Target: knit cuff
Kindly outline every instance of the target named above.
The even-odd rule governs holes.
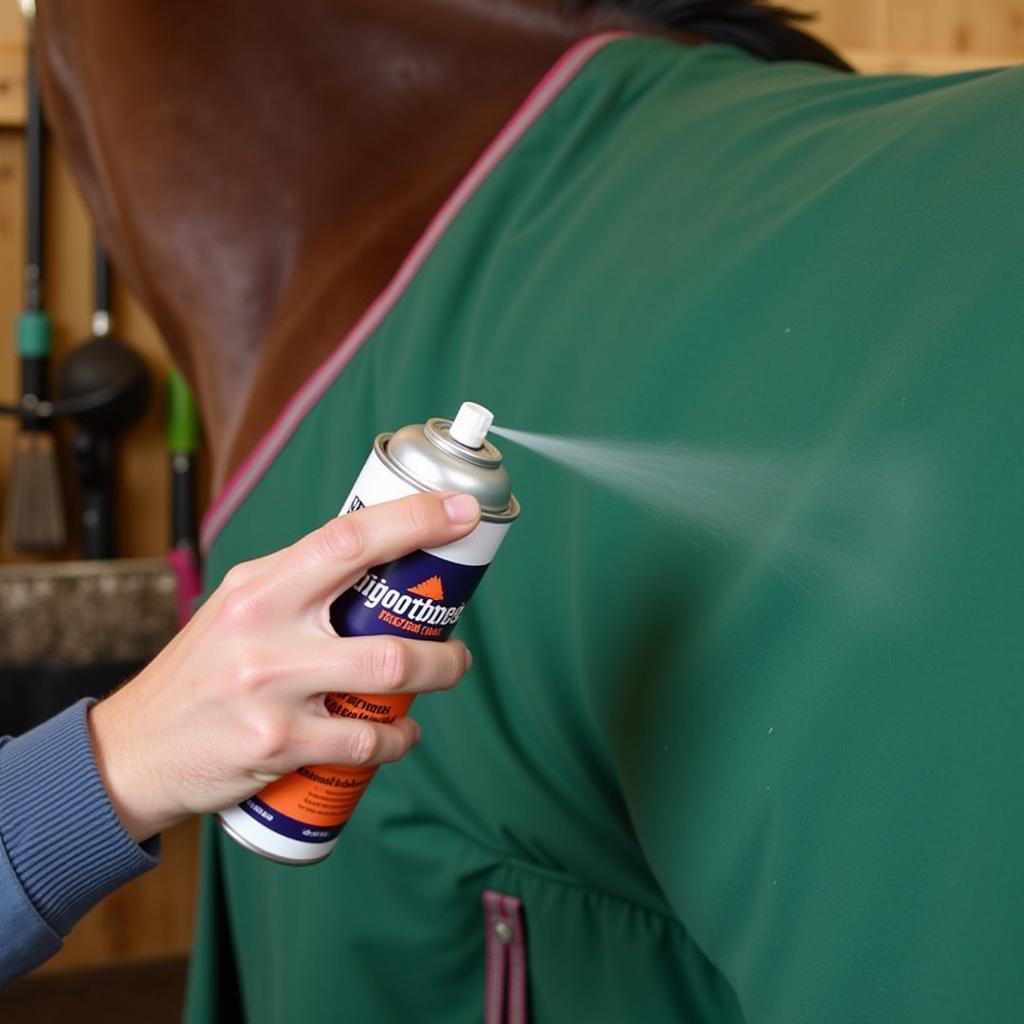
[[[88,730],[87,713],[93,701],[83,700],[31,731],[4,744],[0,757],[0,834],[13,867],[29,899],[50,927],[62,937],[99,899],[159,863],[161,849],[159,835],[140,845],[125,832],[99,776]]]

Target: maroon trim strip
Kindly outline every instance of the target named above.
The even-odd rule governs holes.
[[[504,1024],[506,968],[507,946],[499,939],[497,926],[502,919],[501,905],[502,894],[488,890],[483,893],[485,935],[486,939],[486,980],[484,1024]]]
[[[508,989],[508,1005],[507,1024],[528,1024],[527,971],[527,963],[523,922],[520,899],[509,896],[502,896],[502,903],[505,915],[512,928],[512,937],[508,947],[509,966]]]
[[[484,1024],[528,1024],[528,971],[523,914],[521,901],[514,897],[491,890],[483,892],[484,920],[486,943],[486,980]]]

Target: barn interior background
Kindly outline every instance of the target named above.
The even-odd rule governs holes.
[[[820,0],[790,6],[818,13],[816,31],[862,71],[932,73],[1017,63],[1024,57],[1024,0]],[[36,973],[51,976],[86,967],[183,958],[189,946],[195,870],[196,825],[188,824],[170,833],[163,867],[106,900],[72,933],[63,952]],[[22,269],[25,240],[25,99],[26,33],[17,0],[0,0],[0,400],[13,401],[20,381],[13,336],[14,320],[22,304]],[[47,218],[47,306],[54,323],[54,364],[89,334],[92,305],[91,230],[89,219],[59,153],[51,153],[45,199]],[[160,388],[146,416],[124,436],[120,456],[118,549],[124,557],[158,556],[166,551],[169,522],[169,476]],[[115,285],[114,308],[118,330],[145,358],[157,383],[170,363],[155,328],[124,286]],[[16,423],[0,417],[0,494],[7,488]],[[11,551],[0,538],[0,563],[25,561],[27,556]],[[77,557],[73,541],[66,548],[51,559]],[[64,477],[72,477],[65,455]]]

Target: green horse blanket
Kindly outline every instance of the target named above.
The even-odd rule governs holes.
[[[286,545],[335,514],[378,432],[454,412],[465,398],[493,407],[501,424],[544,433],[673,444],[693,458],[665,459],[662,482],[693,514],[650,509],[532,452],[502,444],[523,512],[458,629],[476,656],[471,674],[455,692],[417,701],[425,740],[403,763],[382,769],[332,857],[304,870],[268,863],[209,828],[187,1015],[192,1024],[232,1021],[468,1024],[674,1022],[789,1024],[956,1024],[1024,1020],[1022,873],[1024,866],[1024,557],[1019,539],[1024,495],[1022,69],[934,77],[854,77],[807,64],[765,64],[731,48],[631,37],[586,40],[554,67],[452,197],[385,292],[287,410],[206,519],[209,588],[235,563]],[[723,502],[720,476],[686,472],[718,461],[731,468]]]

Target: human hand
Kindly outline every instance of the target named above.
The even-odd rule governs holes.
[[[406,717],[387,725],[329,716],[322,699],[326,692],[388,693],[429,691],[454,687],[472,661],[462,641],[428,642],[389,636],[339,638],[329,623],[329,606],[336,596],[356,582],[366,570],[419,548],[440,547],[469,533],[479,520],[479,506],[470,495],[421,494],[338,517],[280,552],[236,566],[186,626],[137,677],[89,711],[90,728],[101,778],[128,833],[139,842],[191,815],[223,809],[252,795],[273,779],[308,764],[370,765],[400,759],[419,738],[419,726]]]

